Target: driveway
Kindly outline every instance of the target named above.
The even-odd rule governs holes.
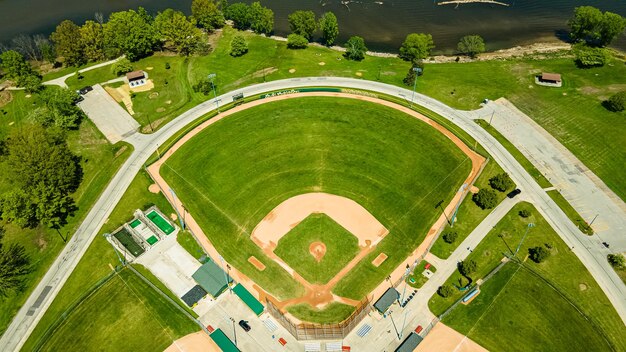
[[[93,90],[85,95],[83,101],[77,104],[95,124],[98,128],[112,144],[114,144],[137,132],[140,126],[138,122],[130,115],[98,84],[93,86]]]

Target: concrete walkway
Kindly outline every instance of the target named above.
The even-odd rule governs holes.
[[[108,61],[104,62],[82,69],[77,69],[76,71],[58,78],[43,82],[42,84],[47,85],[56,85],[61,87],[68,88],[67,84],[65,82],[68,78],[75,75],[77,71],[85,72],[112,64],[124,58],[124,56]]]

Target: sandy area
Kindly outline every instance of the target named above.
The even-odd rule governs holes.
[[[209,336],[203,331],[199,331],[185,336],[173,342],[169,347],[164,350],[164,352],[220,352],[221,350]]]
[[[418,352],[428,352],[432,351],[443,352],[487,352],[487,350],[470,339],[449,327],[440,322],[429,332],[429,333],[426,337],[420,344],[415,351]]]
[[[148,188],[148,190],[152,193],[158,194],[160,192],[160,188],[159,188],[158,184],[151,184]]]
[[[439,131],[448,138],[468,156],[472,163],[472,169],[464,183],[471,185],[479,173],[486,159],[474,152],[452,133],[440,125],[426,117],[406,107],[373,97],[343,93],[316,92],[282,95],[269,98],[256,100],[230,109],[207,121],[198,126],[177,141],[175,145],[162,155],[161,159],[148,167],[148,171],[162,189],[169,189],[169,186],[161,176],[159,170],[162,164],[177,150],[189,140],[204,129],[226,117],[246,109],[274,101],[312,96],[340,97],[372,102],[394,108],[426,123]],[[292,304],[307,303],[319,307],[334,301],[357,306],[360,302],[335,296],[329,290],[374,248],[367,246],[345,267],[330,281],[324,285],[312,285],[291,270],[292,274],[305,288],[305,294],[298,298],[281,302],[266,292],[233,266],[230,272],[234,279],[256,294],[260,301],[270,299],[281,308]],[[446,220],[443,213],[429,231],[423,243],[403,262],[391,273],[393,281],[400,279],[404,272],[406,263],[413,263],[423,255],[440,230],[444,227]],[[204,249],[213,257],[219,257],[220,255],[204,233],[191,214],[187,214],[187,225],[197,237]],[[446,214],[451,214],[457,205],[463,198],[467,191],[464,189],[459,191],[445,209]],[[171,204],[182,212],[182,204],[179,199],[171,199],[171,195],[165,194]],[[389,285],[383,282],[371,294],[380,296]],[[278,258],[268,248],[264,252],[274,259]]]
[[[257,269],[261,271],[265,270],[266,266],[255,257],[254,256],[250,256],[248,259],[248,263],[249,262],[257,268]]]
[[[385,253],[380,253],[372,262],[372,263],[375,267],[379,267],[388,257]]]
[[[324,213],[359,239],[359,246],[365,247],[370,245],[374,246],[388,234],[388,230],[372,215],[363,207],[353,200],[343,197],[326,193],[308,193],[289,198],[276,207],[256,226],[251,235],[253,241],[263,248],[274,248],[280,239],[307,217],[314,213]]]

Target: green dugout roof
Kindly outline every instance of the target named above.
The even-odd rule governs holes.
[[[238,284],[232,289],[238,297],[258,316],[264,311],[264,307],[245,287],[240,284]]]
[[[211,339],[215,342],[222,351],[227,352],[240,352],[240,351],[232,341],[225,335],[221,329],[217,329],[210,335]]]
[[[212,261],[208,261],[199,268],[192,276],[195,281],[209,294],[214,297],[218,296],[227,288],[226,281],[227,274]],[[228,277],[229,282],[232,282],[232,278]]]

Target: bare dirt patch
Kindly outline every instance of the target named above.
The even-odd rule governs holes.
[[[319,62],[318,65],[323,66],[326,64],[326,63],[322,61],[323,62]]]
[[[6,105],[10,102],[12,101],[12,95],[10,91],[0,91],[0,107],[2,107]]]
[[[324,243],[320,242],[314,242],[310,244],[309,248],[309,252],[315,259],[318,263],[322,260],[326,252],[326,246]]]
[[[178,218],[177,214],[173,213],[170,214],[170,219],[174,221],[178,220]]]
[[[154,68],[152,67],[146,67],[146,70],[151,70]]]
[[[165,122],[165,118],[160,118],[143,127],[141,130],[142,133],[151,133],[156,129],[164,122]]]
[[[291,73],[295,73],[296,71],[296,69],[292,68],[291,69],[290,68],[288,72]]]
[[[162,107],[160,107],[156,109],[156,112],[159,113],[166,111],[166,109]]]
[[[380,253],[372,262],[372,263],[375,267],[379,267],[388,257],[385,253]]]
[[[149,94],[148,98],[151,99],[156,99],[159,95],[159,93],[157,92],[153,92]]]
[[[116,158],[123,154],[123,153],[129,148],[125,145],[118,149],[118,150],[115,154],[115,158]]]
[[[580,283],[579,285],[579,289],[580,291],[584,291],[588,289],[588,286],[584,283]]]
[[[363,76],[363,73],[361,72],[356,72],[356,76],[361,77]]]
[[[151,184],[148,188],[148,189],[151,193],[158,194],[160,192],[160,188],[159,188],[158,184],[154,183],[156,184]]]
[[[470,187],[469,188],[469,192],[473,194],[474,194],[478,193],[479,189],[479,188],[473,185]]]
[[[266,266],[255,257],[254,256],[250,256],[248,259],[248,262],[252,264],[257,269],[260,271],[261,271],[265,270]]]

